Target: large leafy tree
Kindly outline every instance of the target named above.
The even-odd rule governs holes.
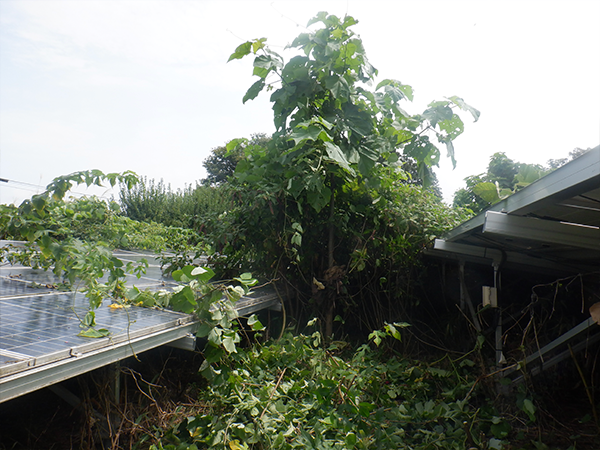
[[[254,54],[253,74],[259,78],[248,90],[242,101],[253,99],[262,91],[271,91],[276,132],[267,147],[252,146],[245,140],[234,140],[226,146],[231,153],[245,145],[245,157],[237,165],[236,174],[237,184],[246,192],[252,192],[238,223],[240,233],[231,237],[241,247],[254,250],[253,259],[263,259],[274,272],[293,271],[313,290],[312,300],[319,308],[327,325],[325,332],[330,335],[336,299],[345,292],[343,286],[356,258],[356,250],[366,249],[370,233],[372,238],[384,228],[385,206],[391,207],[391,196],[379,204],[380,192],[407,178],[398,162],[401,156],[416,161],[418,173],[425,177],[430,167],[437,164],[440,158],[439,146],[443,145],[454,164],[453,140],[464,131],[463,122],[455,112],[456,108],[469,111],[476,121],[480,113],[457,96],[433,102],[420,114],[410,114],[404,110],[402,104],[413,99],[413,87],[392,79],[380,81],[374,91],[369,90],[378,71],[369,63],[361,40],[350,28],[358,22],[348,15],[343,19],[321,12],[308,25],[321,24],[315,31],[300,34],[290,46],[301,53],[286,63],[281,55],[271,50],[264,38],[244,43],[231,55],[230,61]]]
[[[453,203],[454,207],[462,207],[470,209],[475,213],[479,213],[491,205],[509,196],[545,175],[550,170],[540,165],[534,164],[519,163],[509,158],[501,151],[491,156],[486,173],[472,176],[466,178],[466,188],[459,189],[455,194]]]
[[[211,153],[203,162],[203,166],[208,174],[201,182],[206,185],[219,185],[225,182],[233,175],[239,161],[245,157],[244,147],[248,145],[253,146],[259,146],[266,147],[270,139],[265,133],[256,133],[251,136],[246,145],[240,145],[233,149],[228,150],[226,146],[220,146],[212,149]]]

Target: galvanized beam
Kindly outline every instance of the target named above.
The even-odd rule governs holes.
[[[596,325],[593,319],[590,317],[560,336],[537,351],[527,357],[519,363],[519,366],[524,368],[533,374],[537,374],[542,370],[551,367],[564,359],[569,353],[568,351],[558,354],[545,362],[544,357],[564,344],[580,335],[591,327]],[[597,333],[573,347],[573,351],[580,350],[582,344],[590,345],[600,339],[600,333]],[[511,368],[504,372],[503,376],[506,376],[518,370],[517,368]],[[543,369],[535,368],[543,365]],[[531,369],[527,369],[531,365]]]
[[[584,272],[590,269],[582,265],[565,264],[531,256],[521,253],[513,251],[502,251],[498,249],[488,247],[450,242],[440,239],[436,239],[434,243],[434,248],[423,251],[426,255],[459,262],[464,261],[484,265],[490,265],[502,260],[502,265],[508,264],[525,268],[529,271],[537,271],[545,273],[549,271],[561,274],[565,272]],[[504,255],[504,260],[500,255]]]
[[[547,370],[571,356],[571,352],[575,354],[585,349],[599,341],[600,341],[600,333],[596,333],[585,340],[578,343],[570,348],[563,351],[546,361],[535,364],[527,370],[530,376],[535,376],[545,370]],[[520,375],[512,381],[513,384],[517,384],[525,380],[525,375]]]
[[[535,218],[516,216],[488,210],[485,215],[485,220],[482,233],[503,236],[513,239],[524,239],[539,242],[569,246],[588,249],[600,250],[600,228],[583,226]]]
[[[524,215],[535,210],[554,203],[562,201],[600,186],[600,146],[598,146],[583,155],[533,183],[522,190],[490,207],[488,211],[502,212],[512,214]],[[464,235],[483,227],[486,215],[482,213],[448,232],[443,238],[447,241],[454,241],[459,239]]]
[[[495,263],[501,263],[503,260],[503,254],[501,250],[490,248],[465,244],[454,243],[441,239],[436,239],[434,242],[434,250],[442,252],[446,252],[455,254],[468,261],[488,264]],[[435,256],[438,253],[428,253]]]

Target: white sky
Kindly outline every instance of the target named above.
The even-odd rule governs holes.
[[[454,142],[458,164],[454,171],[445,157],[437,174],[447,201],[466,176],[484,172],[491,155],[501,150],[518,162],[545,163],[548,159],[564,157],[576,147],[593,147],[600,144],[600,0],[540,1],[526,0],[430,1],[281,1],[25,0],[0,0],[0,177],[12,181],[0,184],[0,203],[18,203],[36,192],[36,188],[24,183],[44,186],[58,175],[95,168],[108,172],[132,171],[170,184],[176,190],[205,177],[202,162],[212,149],[236,137],[248,137],[253,133],[274,131],[268,94],[242,105],[242,96],[255,79],[251,74],[252,58],[225,63],[239,43],[264,36],[277,52],[302,31],[308,20],[322,10],[341,16],[348,13],[360,21],[353,29],[363,39],[369,60],[379,71],[378,79],[393,78],[414,86],[415,102],[403,106],[410,113],[422,112],[427,103],[456,94],[483,113],[477,123],[464,111],[465,133]]]

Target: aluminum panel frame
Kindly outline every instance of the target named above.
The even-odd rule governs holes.
[[[90,352],[58,361],[4,377],[0,381],[0,403],[7,401],[34,391],[130,357],[183,338],[194,332],[197,322],[192,322],[178,327],[161,331]]]

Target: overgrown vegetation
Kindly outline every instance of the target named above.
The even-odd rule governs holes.
[[[139,302],[139,291],[126,291],[124,279],[127,272],[139,276],[145,271],[147,263],[143,258],[138,264],[130,262],[125,264],[111,253],[116,248],[148,248],[160,252],[167,249],[179,251],[186,256],[197,241],[196,235],[191,230],[139,222],[120,216],[118,206],[115,202],[108,203],[93,197],[67,201],[63,199],[74,184],[100,185],[107,181],[113,186],[119,181],[130,189],[137,181],[137,176],[131,172],[120,174],[105,174],[97,170],[78,172],[56,178],[43,193],[23,202],[19,207],[2,205],[2,221],[0,231],[0,238],[25,242],[24,246],[7,245],[0,249],[0,256],[12,263],[18,262],[30,267],[53,271],[63,282],[65,288],[85,293],[89,300],[90,309],[80,320],[81,329],[80,336],[94,338],[108,335],[108,330],[95,328],[95,311],[106,299],[118,303],[133,301]],[[166,268],[167,273],[185,264],[188,258],[178,255],[164,260],[172,264]],[[168,302],[160,306],[167,306],[170,296],[159,297],[147,295],[144,302],[148,304],[148,298]],[[106,275],[106,282],[99,281]],[[213,289],[221,295],[221,290]]]
[[[230,61],[254,54],[254,74],[258,79],[245,94],[244,101],[253,99],[263,90],[271,91],[276,132],[264,145],[251,145],[244,139],[232,140],[226,148],[234,153],[242,145],[246,156],[237,163],[233,184],[237,207],[227,215],[225,225],[214,237],[216,249],[227,256],[226,265],[261,267],[268,277],[281,279],[287,288],[294,317],[300,320],[315,314],[323,320],[325,337],[332,337],[335,316],[339,315],[364,331],[379,327],[383,320],[395,320],[410,301],[411,271],[417,254],[433,235],[453,226],[461,218],[460,214],[448,210],[433,196],[407,182],[408,176],[398,163],[401,155],[416,161],[419,174],[425,179],[429,167],[437,164],[440,156],[438,145],[444,145],[454,163],[453,140],[463,132],[464,124],[454,109],[465,109],[477,119],[480,113],[457,97],[431,103],[423,113],[410,115],[400,104],[413,98],[413,87],[391,79],[380,81],[374,92],[367,89],[378,72],[369,62],[360,38],[350,29],[357,22],[351,17],[340,18],[320,13],[307,25],[320,24],[320,29],[299,35],[290,46],[301,53],[287,62],[268,47],[265,38],[244,43],[231,55]]]
[[[254,73],[259,79],[249,89],[243,101],[255,98],[263,90],[271,91],[277,133],[233,140],[214,151],[205,164],[209,174],[202,184],[175,192],[161,181],[139,179],[132,173],[116,174],[88,171],[57,178],[46,191],[17,207],[1,205],[0,238],[28,241],[23,251],[7,254],[8,259],[51,270],[90,298],[90,311],[82,321],[82,336],[102,338],[107,330],[95,330],[94,309],[107,298],[122,307],[129,304],[172,309],[195,315],[201,322],[196,336],[207,339],[198,370],[209,384],[184,406],[171,404],[167,415],[152,395],[152,382],[139,383],[132,371],[137,389],[160,414],[162,420],[150,421],[148,411],[135,410],[136,418],[121,410],[121,430],[127,426],[131,448],[176,449],[220,448],[229,449],[304,448],[509,449],[514,440],[547,449],[537,427],[539,411],[534,395],[523,384],[510,406],[495,399],[498,378],[486,353],[485,329],[475,334],[464,321],[456,325],[457,310],[436,322],[442,336],[457,334],[472,350],[450,356],[446,345],[437,347],[447,353],[432,363],[428,357],[418,360],[388,342],[398,340],[423,306],[421,253],[435,237],[465,220],[470,212],[445,206],[432,190],[431,168],[440,158],[439,146],[444,146],[454,163],[453,142],[465,129],[456,109],[467,111],[477,120],[480,113],[457,96],[431,103],[421,114],[408,114],[400,105],[414,96],[411,87],[395,80],[383,80],[370,92],[377,71],[369,64],[361,41],[351,30],[356,20],[320,14],[308,24],[321,27],[298,37],[290,46],[301,53],[287,62],[261,39],[241,44],[229,60],[254,55]],[[258,282],[249,271],[278,286],[285,297],[282,337],[263,341],[258,317],[239,318],[234,303]],[[523,186],[543,169],[515,163],[502,154],[495,154],[486,175],[472,178],[467,192],[456,203],[477,212],[489,204],[480,185],[491,184],[498,197]],[[173,251],[164,259],[165,269],[181,285],[172,292],[148,292],[123,286],[125,272],[142,274],[145,264],[126,266],[110,252],[116,247]],[[517,363],[526,346],[540,343],[537,329],[533,339],[530,325],[555,323],[535,310],[534,301],[520,317],[515,301],[511,330],[523,331],[518,357],[507,353]],[[121,184],[120,204],[91,198],[63,200],[73,183],[98,184]],[[212,269],[188,265],[200,252],[209,253]],[[559,290],[553,284],[536,286],[536,295],[548,288]],[[215,272],[227,280],[214,283]],[[118,434],[110,445],[119,447]],[[107,273],[108,283],[97,281]],[[308,330],[302,325],[312,316]],[[490,317],[479,311],[482,322]]]
[[[492,156],[486,173],[470,176],[465,179],[466,187],[455,192],[453,203],[455,207],[467,208],[475,213],[479,213],[488,207],[506,198],[546,175],[547,174],[590,150],[577,148],[569,153],[569,157],[555,160],[548,160],[547,165],[519,163],[509,158],[502,152],[496,153]]]
[[[199,233],[203,233],[210,222],[215,220],[229,209],[231,202],[226,186],[198,185],[194,188],[187,186],[184,190],[173,191],[170,186],[166,186],[162,180],[158,182],[142,177],[139,182],[132,186],[121,185],[120,194],[120,204],[123,212],[128,218],[141,222],[153,222],[162,224],[166,226],[196,230]]]
[[[211,448],[226,449],[270,448],[274,449],[311,448],[334,449],[364,449],[368,448],[427,449],[501,448],[512,427],[493,406],[472,401],[483,394],[472,359],[465,357],[453,361],[449,359],[430,364],[410,360],[397,355],[381,339],[400,338],[401,324],[388,324],[384,330],[377,331],[370,336],[383,348],[370,344],[363,344],[355,350],[345,348],[346,343],[337,340],[324,348],[319,331],[303,335],[286,335],[283,339],[238,352],[222,362],[208,389],[200,394],[200,401],[206,405],[201,412],[190,416],[165,434],[160,443],[150,448],[171,449]]]

